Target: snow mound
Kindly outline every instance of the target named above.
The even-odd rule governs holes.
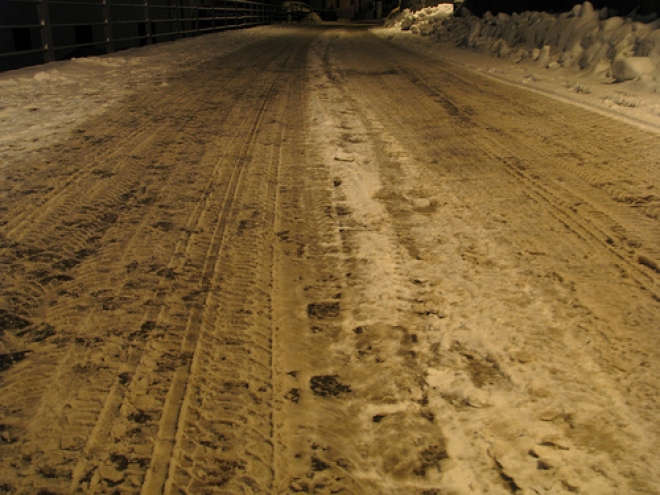
[[[425,8],[414,12],[408,9],[396,13],[390,16],[386,22],[386,26],[400,26],[402,30],[410,30],[416,34],[420,34],[424,36],[431,34],[437,24],[446,19],[453,13],[453,4],[439,4],[439,5]]]
[[[495,16],[488,12],[481,18],[470,15],[464,17],[448,16],[429,27],[424,17],[411,13],[401,19],[401,29],[424,35],[428,35],[437,40],[501,57],[507,57],[517,62],[526,60],[549,69],[563,67],[588,72],[621,82],[637,79],[643,77],[654,84],[655,90],[660,90],[660,20],[657,15],[620,17],[607,8],[596,10],[590,2],[586,2],[561,15],[532,11],[510,15],[502,13]]]
[[[299,22],[302,24],[322,24],[323,22],[319,15],[315,12],[311,12],[311,13]]]

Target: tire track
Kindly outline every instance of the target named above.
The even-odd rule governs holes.
[[[658,244],[652,243],[650,249],[627,232],[622,223],[618,222],[608,215],[607,210],[596,206],[586,191],[577,184],[572,185],[575,192],[556,183],[536,178],[534,172],[528,172],[521,159],[514,152],[507,156],[503,156],[506,151],[501,150],[497,159],[507,165],[510,174],[522,183],[527,194],[538,203],[550,206],[554,217],[577,237],[589,245],[608,252],[624,263],[630,276],[643,288],[650,292],[656,300],[660,301],[660,289],[656,259],[659,253],[652,247]],[[631,225],[630,221],[624,225]],[[646,252],[654,254],[648,256]]]
[[[149,389],[149,395],[161,402],[160,406],[149,409],[138,408],[146,392],[129,393],[119,409],[120,414],[112,428],[111,438],[120,438],[132,421],[134,426],[157,428],[148,435],[136,435],[132,441],[124,441],[99,458],[106,458],[105,466],[102,461],[91,482],[98,491],[107,481],[103,476],[117,476],[115,459],[130,461],[122,485],[128,491],[131,484],[142,487],[142,492],[159,491],[163,486],[172,449],[180,408],[185,405],[184,392],[189,391],[190,369],[194,351],[203,354],[206,349],[195,351],[194,346],[201,328],[208,330],[206,319],[214,319],[221,303],[216,293],[219,289],[217,276],[214,272],[221,260],[219,253],[224,242],[234,209],[240,208],[233,203],[242,189],[240,185],[253,157],[255,143],[245,145],[246,129],[254,140],[263,121],[254,118],[260,104],[263,111],[270,95],[262,80],[254,91],[256,98],[245,98],[246,106],[233,118],[229,118],[225,124],[234,134],[223,149],[220,158],[216,155],[216,170],[223,170],[223,176],[208,187],[199,204],[206,203],[196,216],[193,239],[180,251],[185,260],[181,272],[186,273],[193,265],[197,266],[187,286],[195,289],[191,295],[194,302],[192,310],[187,310],[174,298],[165,302],[170,321],[178,318],[181,323],[181,337],[164,340],[146,352],[131,384],[163,376],[163,384]],[[148,440],[151,435],[159,437],[155,448],[151,453]],[[242,267],[248,271],[253,270],[253,262]],[[147,454],[153,454],[154,459],[145,458],[145,448]],[[180,297],[182,289],[172,291]],[[231,376],[235,369],[227,370],[227,376]],[[239,119],[241,124],[234,124],[234,119]],[[172,329],[168,329],[168,335],[172,337]],[[244,302],[243,296],[236,303]],[[213,160],[213,152],[207,159]],[[166,370],[171,376],[164,377]],[[217,192],[215,186],[222,186]],[[144,478],[147,466],[149,470]],[[164,364],[168,369],[162,370]]]
[[[430,162],[439,164],[448,173],[465,177],[465,173],[483,176],[493,159],[508,167],[512,166],[507,155],[515,155],[513,176],[522,180],[526,186],[532,180],[536,188],[545,190],[545,200],[554,205],[561,205],[562,215],[579,217],[583,223],[582,227],[593,233],[600,247],[624,262],[639,284],[658,298],[657,259],[660,255],[657,222],[641,217],[638,213],[609,202],[594,190],[608,184],[608,196],[618,203],[623,196],[634,202],[635,194],[626,189],[646,190],[653,183],[654,157],[660,148],[657,138],[645,133],[634,138],[618,136],[621,132],[606,125],[597,129],[613,137],[604,141],[608,145],[591,148],[584,147],[585,134],[601,144],[604,139],[594,132],[594,127],[582,109],[572,109],[577,115],[573,131],[552,135],[557,116],[534,110],[540,105],[535,95],[517,94],[517,98],[528,99],[533,115],[550,119],[548,137],[525,132],[514,135],[503,129],[496,129],[496,115],[500,118],[513,108],[524,106],[515,102],[495,85],[477,90],[469,89],[467,82],[448,67],[439,70],[408,61],[404,62],[395,56],[387,62],[397,67],[394,72],[414,82],[413,92],[420,88],[420,94],[408,101],[424,101],[423,93],[439,102],[454,123],[452,131],[437,129],[434,134],[451,141],[452,148],[456,149],[456,143],[451,140],[456,129],[465,128],[483,129],[493,154],[476,170],[473,163],[468,170],[461,164],[465,158],[482,147],[482,143],[470,136],[459,137],[465,144],[459,146],[461,153],[447,160],[446,151],[439,149]],[[380,74],[389,70],[382,66],[370,69],[380,80],[380,84],[389,88],[388,95],[399,95],[403,86],[394,86],[388,77]],[[613,171],[598,165],[602,163],[615,163],[628,153],[639,158],[625,169]],[[449,95],[470,91],[470,106],[466,106]],[[420,107],[418,111],[410,112],[418,121],[428,114],[429,123],[433,121],[432,113]],[[492,100],[502,101],[500,116],[492,110]],[[555,172],[552,166],[573,174],[573,178],[563,177]],[[639,192],[641,203],[653,201],[654,195],[643,198]],[[553,144],[558,140],[562,141],[560,153]],[[553,160],[538,166],[539,158]],[[442,80],[442,88],[438,87],[434,80]],[[574,205],[582,206],[575,216]],[[367,48],[363,48],[363,59],[367,57]],[[560,203],[557,195],[566,197]],[[551,183],[555,192],[548,191]],[[538,126],[528,126],[536,131]],[[572,157],[567,163],[565,156]]]
[[[550,194],[547,186],[552,183],[555,195],[565,195],[563,213],[571,215],[576,205],[581,207],[578,216],[592,224],[587,230],[598,233],[599,245],[609,251],[617,258],[623,259],[640,284],[658,297],[657,260],[660,255],[657,219],[640,217],[639,211],[621,208],[622,204],[632,204],[645,215],[648,211],[643,205],[653,203],[656,199],[652,191],[657,165],[656,157],[660,149],[657,137],[645,132],[621,135],[620,125],[606,119],[598,126],[593,125],[594,118],[583,110],[571,108],[570,127],[557,117],[558,113],[533,109],[542,107],[537,97],[529,94],[515,94],[521,101],[515,102],[503,91],[496,91],[497,85],[492,85],[477,92],[472,91],[471,107],[459,109],[459,105],[453,105],[464,121],[473,121],[474,125],[487,131],[495,130],[496,120],[492,117],[506,115],[510,108],[523,107],[548,120],[546,127],[530,126],[520,129],[514,134],[502,128],[489,133],[491,146],[505,148],[495,153],[495,159],[508,165],[506,154],[513,149],[527,151],[516,155],[515,175],[526,175],[525,183],[530,180]],[[411,75],[410,69],[398,69],[413,79],[434,97],[468,89],[465,81],[450,71],[415,71],[415,75]],[[492,111],[492,101],[501,101],[500,115]],[[584,141],[599,142],[601,146],[585,147]],[[437,87],[433,80],[443,80],[442,90]],[[537,166],[538,158],[548,159],[541,166]],[[569,173],[570,177],[556,173],[556,169]],[[607,197],[597,194],[597,188],[606,192]],[[542,183],[545,175],[552,181]],[[460,86],[452,83],[457,79],[461,81]],[[470,118],[471,114],[478,115],[478,119]],[[607,201],[608,197],[618,205]]]
[[[657,437],[657,339],[649,335],[658,314],[650,297],[655,279],[653,198],[642,195],[645,182],[654,182],[657,141],[648,135],[614,136],[613,129],[584,113],[574,114],[588,142],[600,142],[600,131],[613,139],[599,149],[570,136],[542,99],[481,81],[452,66],[427,67],[428,59],[388,46],[361,32],[307,30],[277,37],[173,77],[171,87],[131,98],[128,112],[88,125],[89,140],[79,136],[35,166],[33,184],[18,172],[0,197],[9,199],[0,224],[0,262],[9,269],[0,284],[0,491],[11,493],[383,493],[428,495],[466,489],[475,493],[556,490],[653,492],[658,462],[652,447]],[[632,156],[631,165],[616,173],[603,162],[607,154],[613,162]]]
[[[179,228],[181,214],[165,211],[164,205],[175,203],[194,175],[178,164],[183,156],[193,164],[197,163],[209,137],[200,140],[193,133],[181,132],[187,125],[205,129],[208,124],[194,125],[196,120],[223,119],[216,104],[207,111],[200,111],[208,97],[191,98],[192,90],[180,95],[194,102],[195,107],[180,107],[179,116],[170,120],[176,127],[163,133],[143,150],[145,154],[155,150],[149,157],[134,155],[132,169],[145,170],[147,179],[125,180],[125,171],[116,171],[122,183],[130,182],[131,187],[124,197],[124,207],[112,206],[122,219],[100,234],[123,241],[108,245],[74,268],[75,282],[70,298],[62,297],[63,288],[49,298],[59,302],[50,313],[50,322],[58,324],[58,333],[68,333],[67,328],[75,329],[73,343],[59,342],[62,349],[39,357],[40,361],[29,364],[52,363],[54,384],[78,383],[78,391],[62,393],[70,397],[65,409],[73,411],[73,416],[58,406],[52,411],[53,398],[43,401],[43,388],[35,388],[31,401],[42,401],[41,414],[37,411],[38,424],[22,427],[14,420],[15,432],[32,430],[37,436],[50,435],[42,429],[65,418],[69,425],[62,433],[63,441],[45,447],[33,445],[28,464],[35,474],[28,482],[33,483],[45,472],[45,487],[54,488],[71,474],[71,463],[85,444],[84,431],[94,431],[86,448],[87,456],[98,459],[103,446],[98,440],[112,429],[107,425],[117,412],[136,375],[135,367],[150,355],[158,360],[157,366],[166,366],[167,350],[177,347],[176,327],[162,321],[170,303],[166,295],[177,289],[176,278],[183,247],[187,239],[189,247],[200,241],[189,227]],[[245,74],[259,69],[261,63],[273,56],[259,47],[248,58],[251,62],[240,68],[221,86],[211,84],[208,89],[226,102],[227,88],[232,85],[237,96],[245,95]],[[79,484],[85,490],[96,490],[108,485],[92,467],[100,461],[78,463],[73,489]],[[90,306],[100,306],[79,323],[71,318],[87,309],[78,301],[81,284],[98,287],[86,301]],[[198,173],[196,189],[203,191],[193,218],[202,214],[214,183]],[[118,479],[112,465],[126,469],[127,458],[114,453],[102,471],[116,483]],[[143,451],[129,463],[144,472],[149,464],[149,456]],[[237,113],[242,120],[249,117],[253,110],[250,97]],[[90,376],[89,380],[74,382],[70,370],[72,366]],[[197,143],[201,146],[183,155],[175,148],[190,143]],[[102,372],[84,364],[97,362],[99,357],[106,360]],[[290,40],[275,46],[275,52],[284,53],[291,45]],[[213,145],[221,149],[228,140],[220,136]],[[146,414],[135,410],[132,418],[144,421]],[[158,288],[153,294],[145,294],[145,289],[154,283]],[[153,344],[160,338],[171,338],[169,345]],[[199,286],[199,281],[191,274],[189,287]],[[130,238],[122,231],[128,224],[133,230]],[[45,387],[48,379],[41,376],[35,382]],[[179,247],[165,247],[178,237]],[[227,115],[235,105],[229,104],[222,113]],[[107,361],[119,351],[118,362]],[[144,246],[157,247],[149,255]],[[100,272],[93,263],[106,265]],[[212,164],[218,172],[222,164],[217,162]],[[244,100],[239,97],[228,101],[237,103]],[[66,432],[77,432],[76,436],[70,438]],[[165,143],[165,151],[155,147]],[[17,395],[15,405],[23,402]],[[76,350],[75,345],[82,345],[82,351]],[[184,296],[189,296],[192,291],[188,288]],[[215,185],[223,185],[220,177]],[[100,455],[102,463],[109,460]],[[262,91],[258,85],[252,91]]]
[[[193,492],[200,490],[207,484],[226,484],[238,471],[246,467],[234,459],[208,459],[207,455],[196,456],[186,448],[183,452],[191,456],[183,463],[183,453],[175,447],[201,441],[217,445],[218,438],[197,439],[191,432],[197,430],[202,408],[209,414],[213,406],[203,403],[201,398],[213,397],[217,384],[209,383],[207,369],[212,365],[216,347],[223,345],[217,342],[216,313],[222,303],[210,295],[206,299],[203,314],[191,316],[182,352],[194,356],[189,369],[180,368],[179,376],[175,377],[163,411],[153,462],[143,487],[146,493],[161,491],[168,480],[166,491],[170,492],[186,485]],[[235,300],[235,312],[239,308],[246,313],[258,310],[244,301],[255,290],[267,295],[268,285],[251,287],[247,281],[235,276],[223,285],[218,281],[223,268],[231,266],[247,271],[254,270],[255,259],[233,261],[230,265],[221,255],[226,249],[228,224],[236,225],[238,210],[244,209],[242,196],[251,196],[255,191],[244,184],[257,148],[257,140],[278,85],[276,76],[266,91],[248,126],[244,126],[245,140],[239,143],[240,150],[233,158],[235,165],[217,219],[201,277],[201,293],[209,293],[213,288],[227,293],[225,297]],[[253,341],[231,342],[232,338],[239,339],[246,337],[224,337],[226,344],[246,349],[255,347],[270,356],[270,346],[266,335],[252,335]],[[223,384],[229,397],[220,395],[216,400],[221,404],[226,401],[232,403],[231,393],[235,388],[242,389],[245,382],[227,381]],[[248,421],[245,416],[215,414],[210,420],[236,422]],[[233,376],[228,372],[246,368],[234,363],[229,368],[214,370],[216,377]],[[254,323],[235,320],[231,322],[239,328],[231,332],[241,336],[241,327],[253,327]],[[271,434],[268,428],[266,432],[256,432],[262,444],[270,440]],[[260,236],[242,234],[251,244]],[[262,209],[271,206],[265,201],[258,206]],[[270,376],[262,382],[270,389]],[[268,458],[261,462],[269,467],[272,460]],[[269,370],[268,366],[257,359],[256,363]],[[179,463],[169,463],[174,454]],[[206,470],[205,477],[200,476],[198,470]],[[231,281],[236,281],[238,287],[232,287]],[[223,434],[212,432],[221,438]]]
[[[598,417],[580,417],[571,426],[575,432],[602,425],[621,447],[599,446],[610,458],[611,475],[601,481],[643,492],[653,486],[655,459],[639,464],[633,444],[640,427],[651,444],[658,434],[657,421],[647,412],[659,406],[647,396],[658,375],[657,367],[633,370],[636,360],[655,361],[647,351],[658,338],[651,333],[657,285],[653,254],[657,241],[657,223],[617,201],[624,190],[632,197],[653,181],[657,138],[631,129],[625,132],[605,119],[568,107],[559,113],[541,99],[469,75],[468,71],[432,61],[408,51],[390,50],[387,44],[358,35],[334,41],[325,58],[325,74],[351,98],[353,120],[360,114],[378,156],[383,191],[376,195],[386,207],[400,243],[428,272],[418,277],[411,301],[414,311],[427,316],[427,328],[442,329],[440,338],[418,329],[417,340],[428,339],[439,355],[428,357],[427,391],[437,417],[443,416],[443,430],[463,454],[482,459],[473,477],[483,493],[492,481],[509,490],[535,487],[542,475],[527,470],[526,448],[508,440],[504,451],[521,453],[515,462],[493,447],[499,432],[485,433],[485,443],[466,441],[473,430],[456,425],[448,407],[479,425],[479,413],[468,414],[465,408],[489,407],[513,397],[528,397],[529,391],[517,389],[521,380],[533,389],[531,376],[517,376],[508,351],[494,352],[501,343],[488,340],[503,326],[511,329],[510,344],[526,341],[532,354],[547,347],[550,366],[563,367],[576,383],[556,382],[561,390],[575,389],[590,397],[587,404],[598,404]],[[572,315],[567,336],[558,341],[537,327],[545,319],[543,310],[555,316],[544,323],[551,328],[559,314]],[[570,437],[577,445],[573,453],[578,464],[591,461],[585,437],[576,433]],[[634,157],[630,166],[616,170],[602,165],[627,156]],[[511,413],[511,424],[527,424],[523,407]],[[480,470],[490,463],[494,478],[488,482]],[[610,431],[607,427],[614,417],[621,418],[620,430]],[[636,309],[625,313],[620,300],[627,299]],[[612,181],[606,195],[598,183]],[[563,362],[562,354],[570,355],[575,364]],[[529,313],[530,304],[547,309]],[[461,377],[469,384],[458,394]],[[619,458],[620,451],[631,453],[624,462]],[[445,290],[431,290],[432,284],[445,285]],[[534,294],[533,302],[527,299],[527,290]],[[585,404],[567,405],[578,410]],[[473,324],[481,331],[468,332]],[[511,287],[502,283],[509,276]],[[423,221],[426,214],[435,222]],[[438,259],[437,269],[429,262]]]
[[[277,267],[275,317],[277,353],[276,368],[280,376],[276,418],[279,446],[275,493],[433,493],[436,487],[433,477],[444,455],[442,428],[426,415],[420,383],[421,370],[411,358],[413,337],[408,332],[420,322],[407,311],[409,294],[405,274],[406,247],[400,245],[372,189],[355,191],[363,181],[376,188],[375,169],[397,168],[394,160],[386,154],[396,151],[374,136],[387,139],[385,126],[379,126],[360,105],[361,91],[347,84],[348,76],[330,66],[329,33],[313,46],[309,72],[311,94],[304,107],[311,122],[307,135],[306,174],[297,173],[293,158],[283,170],[282,215],[278,220]],[[369,71],[372,58],[360,59],[360,68]],[[388,180],[396,175],[396,169],[382,181],[383,187],[392,187]],[[358,50],[339,35],[337,42]]]

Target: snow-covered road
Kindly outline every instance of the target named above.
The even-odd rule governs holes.
[[[463,494],[660,493],[660,333],[660,199],[660,138],[649,119],[643,127],[569,103],[559,89],[549,96],[497,79],[515,71],[499,62],[497,75],[487,69],[489,59],[385,29],[337,26],[281,26],[208,36],[116,55],[23,70],[0,76],[0,472],[0,488],[9,493],[247,493]]]

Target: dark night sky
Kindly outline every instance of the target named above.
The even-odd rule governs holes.
[[[488,10],[495,14],[501,12],[509,13],[516,12],[521,12],[531,10],[537,10],[553,12],[564,12],[569,11],[576,3],[583,3],[579,0],[465,0],[465,6],[469,8],[474,14],[481,15]],[[639,14],[646,14],[652,12],[660,13],[660,0],[591,0],[594,7],[599,8],[607,6],[616,9],[620,15],[625,15],[631,12],[635,8],[639,7]]]

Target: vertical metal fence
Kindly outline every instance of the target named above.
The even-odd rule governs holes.
[[[282,6],[248,0],[0,0],[0,71],[62,59],[109,53],[119,50],[224,30],[244,28],[282,21],[284,16]]]

